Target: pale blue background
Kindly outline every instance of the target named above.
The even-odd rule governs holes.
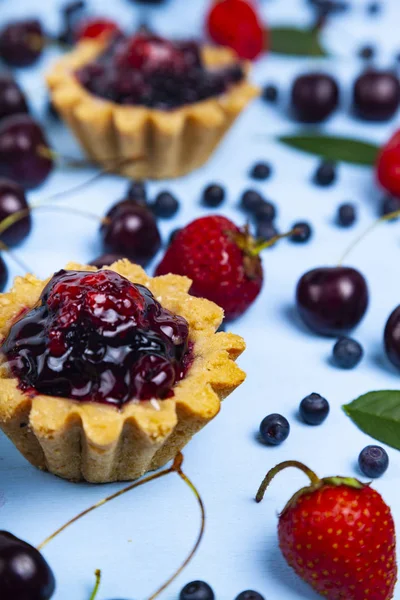
[[[309,185],[317,160],[281,147],[274,140],[274,135],[296,129],[280,103],[277,108],[257,100],[239,121],[206,168],[178,181],[151,185],[152,194],[165,187],[174,191],[183,203],[177,219],[161,224],[165,239],[171,229],[205,212],[198,203],[204,184],[219,180],[228,188],[228,201],[223,211],[241,223],[244,218],[235,207],[242,189],[253,184],[246,174],[255,160],[265,158],[274,164],[274,177],[257,187],[279,206],[279,227],[285,231],[295,219],[310,219],[316,231],[310,244],[301,247],[285,242],[265,254],[266,285],[261,296],[245,317],[231,327],[246,338],[249,348],[239,363],[249,373],[246,383],[225,403],[219,417],[194,439],[185,452],[185,468],[201,490],[208,511],[207,529],[203,545],[189,568],[162,597],[173,600],[187,581],[202,577],[213,586],[219,599],[230,600],[245,588],[257,589],[269,600],[313,599],[317,597],[291,573],[279,555],[276,536],[277,512],[304,481],[303,475],[288,471],[273,485],[260,507],[252,499],[265,472],[279,461],[296,458],[306,462],[322,475],[337,474],[359,475],[355,464],[359,451],[372,440],[356,429],[343,413],[340,405],[371,389],[398,388],[400,380],[382,353],[382,332],[388,314],[400,301],[400,224],[383,225],[359,245],[348,262],[366,274],[371,290],[371,306],[356,334],[367,352],[363,363],[353,372],[338,371],[328,363],[333,341],[312,336],[301,327],[293,311],[294,287],[300,275],[310,267],[335,264],[348,244],[375,218],[380,197],[370,169],[341,166],[338,184],[326,190]],[[198,529],[198,513],[193,497],[178,479],[173,477],[140,489],[95,512],[55,540],[45,551],[59,581],[55,600],[87,600],[92,585],[94,568],[102,568],[104,577],[99,600],[146,597],[172,573],[191,547]],[[349,116],[347,94],[352,80],[362,66],[355,50],[367,40],[378,46],[380,65],[392,66],[394,53],[400,50],[398,27],[400,8],[398,0],[386,0],[382,17],[365,17],[365,0],[358,0],[352,13],[334,20],[324,37],[335,58],[324,62],[268,56],[256,65],[254,76],[259,83],[276,82],[283,92],[297,72],[321,65],[339,77],[343,87],[343,106],[325,127],[331,131],[384,141],[397,123],[381,125],[358,123]],[[0,441],[0,526],[36,544],[80,510],[122,486],[73,485],[37,471],[26,463],[2,435]],[[39,276],[45,276],[71,260],[87,261],[100,253],[96,223],[71,215],[38,212],[33,233],[17,252]],[[153,26],[161,32],[178,35],[199,34],[206,0],[170,0],[163,9],[150,11]],[[81,194],[75,194],[59,204],[82,208],[100,215],[121,196],[127,184],[119,177],[107,177]],[[256,432],[262,417],[277,410],[291,419],[292,429],[289,439],[279,448],[268,448],[257,443]],[[314,390],[328,397],[332,413],[324,426],[312,429],[299,422],[295,413],[300,399]],[[305,0],[270,0],[262,3],[264,13],[271,23],[307,24],[310,17]],[[42,13],[49,27],[58,25],[57,1],[1,0],[1,18]],[[376,486],[390,504],[400,527],[400,459],[397,451],[389,449],[390,469]],[[19,73],[37,114],[43,118],[44,85],[41,75],[53,58],[49,51],[39,68]],[[77,173],[58,170],[40,190],[29,195],[32,202],[86,180],[91,171]],[[124,25],[137,22],[138,12],[125,0],[92,1],[93,9],[119,18]],[[345,200],[357,203],[360,219],[355,229],[342,231],[332,224],[337,205]],[[47,123],[56,147],[65,152],[78,153],[68,134]],[[13,275],[18,273],[7,258]]]

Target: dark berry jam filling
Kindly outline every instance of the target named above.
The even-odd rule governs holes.
[[[132,400],[164,399],[173,395],[172,389],[175,383],[183,378],[191,362],[191,348],[187,321],[162,307],[146,287],[132,283],[120,275],[110,270],[94,272],[62,270],[55,274],[43,291],[37,305],[22,315],[12,326],[1,350],[7,359],[13,374],[19,379],[21,389],[48,395],[65,397],[76,400],[101,402],[120,406]]]
[[[116,36],[102,54],[93,62],[89,63],[77,71],[76,75],[81,84],[93,94],[122,105],[141,105],[161,109],[171,109],[223,94],[234,84],[240,82],[245,75],[241,64],[234,64],[223,69],[213,70],[207,69],[203,63],[199,46],[194,42],[172,42],[156,36],[147,34],[138,34],[131,38]]]

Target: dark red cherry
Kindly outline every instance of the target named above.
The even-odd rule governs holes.
[[[298,312],[301,318],[308,327],[319,334],[334,336],[345,334],[356,326],[362,319],[367,309],[369,296],[366,280],[360,272],[351,267],[321,267],[306,272],[300,279],[297,285],[296,298]]]
[[[314,123],[320,122],[324,120],[337,108],[339,100],[339,88],[334,78],[328,74],[322,73],[310,73],[299,76],[294,82],[291,94],[291,101],[293,114],[296,119],[303,122]]]
[[[0,74],[0,119],[11,115],[30,112],[29,110],[25,96],[16,81],[8,74]]]
[[[0,222],[12,215],[28,209],[28,205],[24,191],[18,184],[6,179],[0,179]],[[8,245],[15,245],[22,241],[30,232],[32,224],[31,214],[29,213],[21,218],[3,232],[0,237],[1,240]]]
[[[400,369],[400,306],[398,306],[390,315],[386,324],[384,332],[384,343],[387,356],[394,366]]]
[[[396,75],[389,71],[383,71],[369,70],[358,77],[355,82],[353,93],[353,108],[355,115],[362,119],[372,121],[384,121],[393,117],[399,107],[400,99],[400,84]]]
[[[39,58],[45,45],[45,39],[41,24],[38,20],[25,20],[10,23],[4,27],[0,33],[0,56],[4,62],[13,67],[26,67],[35,63]]]
[[[35,548],[11,534],[5,531],[0,531],[0,582],[1,600],[48,600],[52,597],[55,590],[55,578],[49,566],[41,554]]]
[[[135,262],[144,266],[155,256],[161,245],[161,237],[154,216],[147,208],[133,203],[130,208],[117,209],[107,224],[102,226],[101,230],[105,252],[121,254]]]
[[[49,145],[41,126],[28,115],[15,115],[4,119],[0,123],[0,176],[13,180],[26,189],[36,188],[44,182],[53,168],[53,161],[49,153]]]
[[[108,253],[109,254],[104,254],[93,260],[89,263],[91,265],[100,268],[111,265],[115,262],[124,258],[124,256],[123,255]]]
[[[0,292],[4,291],[5,288],[7,283],[8,277],[8,270],[6,265],[1,255],[0,256]]]

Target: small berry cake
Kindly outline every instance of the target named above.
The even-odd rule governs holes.
[[[123,259],[104,269],[70,264],[47,281],[42,281],[31,275],[17,278],[11,291],[0,296],[1,363],[0,368],[0,426],[26,458],[35,466],[67,479],[103,482],[135,479],[150,470],[157,469],[173,458],[202,427],[219,413],[221,400],[243,382],[245,374],[234,362],[245,348],[244,340],[236,335],[217,331],[224,313],[216,304],[187,294],[192,282],[188,278],[172,275],[149,278],[141,268]]]
[[[65,56],[53,67],[47,78],[54,106],[72,130],[89,156],[105,168],[119,172],[133,178],[163,178],[178,177],[199,167],[204,164],[239,114],[258,93],[258,89],[247,81],[248,64],[239,61],[234,52],[226,48],[201,47],[195,42],[174,42],[146,33],[140,33],[128,38],[118,33],[113,36],[81,40],[73,51]]]

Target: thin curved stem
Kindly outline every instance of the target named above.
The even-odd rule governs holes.
[[[309,477],[312,485],[319,485],[321,481],[316,474],[302,463],[292,460],[294,461],[286,461],[279,464],[268,472],[263,481],[256,495],[256,502],[259,503],[263,500],[266,491],[273,478],[279,473],[283,470],[287,468],[292,467],[296,468],[300,470]]]
[[[26,273],[32,272],[31,268],[23,261],[5,244],[0,240],[0,251],[3,251],[7,253],[11,258],[21,269],[23,271]]]
[[[94,588],[89,599],[90,600],[95,600],[96,597],[100,587],[101,579],[101,572],[100,570],[96,570],[95,573],[96,580]]]

